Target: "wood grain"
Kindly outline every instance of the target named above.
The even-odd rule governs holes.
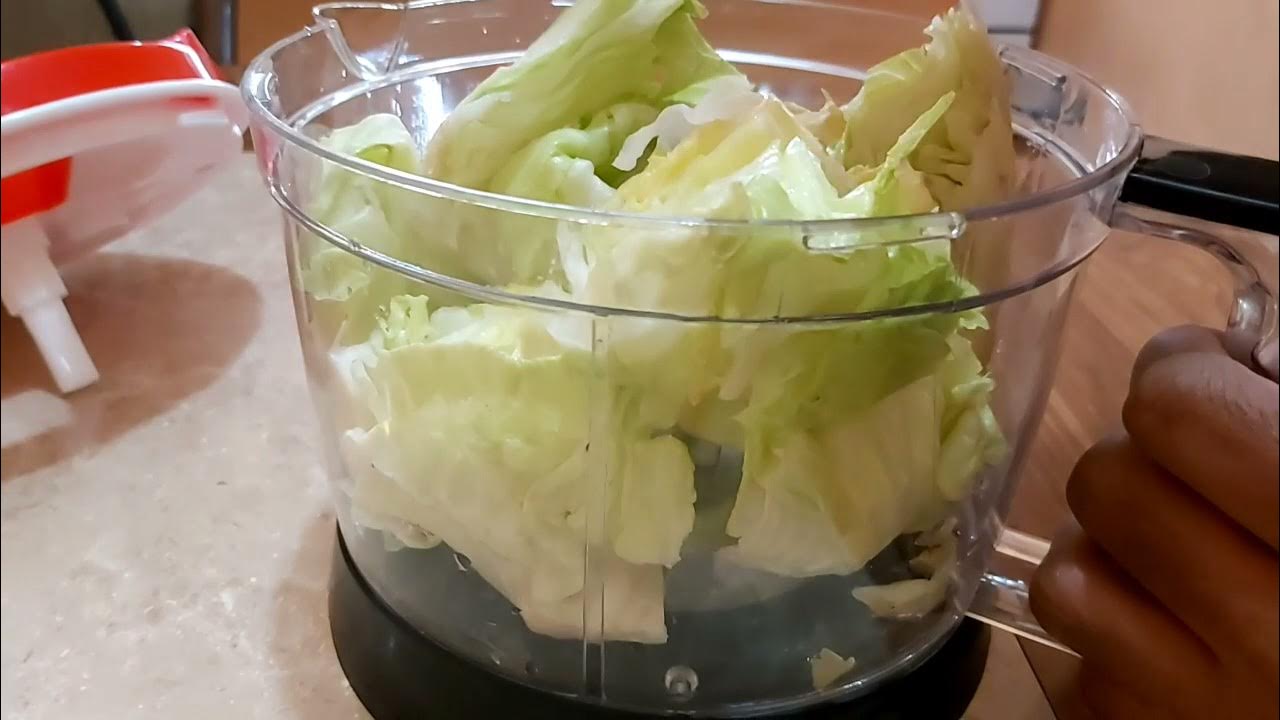
[[[257,55],[276,41],[311,24],[311,8],[316,4],[315,0],[239,0],[236,20],[237,44],[237,65],[246,65]]]
[[[1231,286],[1227,274],[1212,257],[1192,247],[1123,232],[1114,232],[1085,266],[1068,318],[1051,398],[1025,469],[1011,515],[1013,525],[1039,534],[1050,534],[1067,518],[1063,487],[1072,465],[1087,447],[1118,426],[1120,409],[1128,388],[1128,372],[1139,349],[1153,335],[1167,327],[1189,323],[1220,326],[1227,315]]]
[[[1010,515],[1011,526],[1049,538],[1069,517],[1064,490],[1072,465],[1090,445],[1119,426],[1120,410],[1127,390],[1129,368],[1145,341],[1166,327],[1189,323],[1219,326],[1226,315],[1230,294],[1228,277],[1212,257],[1189,246],[1115,231],[1085,267],[1066,324],[1059,363],[1051,397],[1022,476]],[[1023,648],[1059,720],[1084,720],[1088,718],[1074,685],[1075,663],[1069,656],[1023,641]]]

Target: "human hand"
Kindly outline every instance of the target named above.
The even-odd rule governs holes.
[[[1032,585],[1031,607],[1045,629],[1081,655],[1080,681],[1086,702],[1100,718],[1220,718],[1224,720],[1280,718],[1280,620],[1280,468],[1277,371],[1274,344],[1254,360],[1236,349],[1234,339],[1206,329],[1190,327],[1168,331],[1149,343],[1136,362],[1124,416],[1124,433],[1100,443],[1086,453],[1072,473],[1066,494],[1077,523],[1066,529],[1054,542]]]

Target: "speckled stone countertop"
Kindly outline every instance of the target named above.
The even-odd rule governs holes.
[[[174,214],[66,270],[70,310],[103,377],[97,385],[65,398],[57,394],[20,322],[4,315],[2,342],[3,453],[0,537],[1,715],[5,720],[173,719],[340,719],[368,717],[341,676],[328,633],[326,585],[333,530],[288,291],[278,214],[246,156]],[[1015,641],[998,635],[970,720],[1044,720],[1053,717]]]

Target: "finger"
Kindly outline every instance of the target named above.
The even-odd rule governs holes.
[[[1267,640],[1259,630],[1275,627],[1275,609],[1280,598],[1275,581],[1275,556],[1175,478],[1145,458],[1124,437],[1099,443],[1080,459],[1066,487],[1068,503],[1084,531],[1122,568],[1216,651],[1252,654],[1261,661],[1267,657]]]
[[[1280,380],[1280,342],[1276,338],[1257,346],[1254,352],[1254,361],[1263,371],[1266,376],[1273,380]]]
[[[1216,661],[1209,648],[1182,623],[1121,570],[1074,524],[1059,534],[1033,580],[1030,598],[1031,609],[1046,631],[1079,653],[1087,664],[1114,677],[1121,677],[1142,696],[1174,698],[1187,687],[1177,679],[1185,677],[1211,678]],[[1192,698],[1179,698],[1184,704]]]
[[[1086,666],[1079,672],[1078,685],[1086,706],[1097,720],[1131,720],[1153,718],[1168,720],[1185,717],[1185,713],[1175,712],[1177,704],[1159,701],[1160,696],[1138,696],[1133,693],[1132,689],[1115,680],[1126,676],[1097,670]]]
[[[1240,364],[1258,371],[1274,380],[1276,375],[1275,364],[1276,340],[1260,343],[1255,334],[1242,332],[1222,331],[1195,325],[1188,325],[1167,329],[1149,340],[1141,350],[1135,362],[1133,375],[1137,375],[1155,361],[1177,354],[1208,353],[1213,354],[1224,352]]]
[[[1176,355],[1197,354],[1220,354],[1225,353],[1243,363],[1247,360],[1247,353],[1241,355],[1237,352],[1228,352],[1228,345],[1237,350],[1236,345],[1227,343],[1223,333],[1209,328],[1193,325],[1185,325],[1164,330],[1150,339],[1140,350],[1135,360],[1132,374],[1133,378],[1139,377],[1154,363]]]
[[[1276,384],[1236,362],[1227,354],[1220,336],[1203,328],[1179,328],[1155,338],[1139,355],[1124,412],[1124,426],[1142,451],[1273,549],[1280,549],[1280,517],[1275,510],[1280,501],[1280,399]]]
[[[1264,339],[1260,341],[1256,333],[1236,330],[1227,330],[1220,334],[1225,348],[1230,356],[1255,372],[1273,381],[1277,380],[1276,354],[1276,339]]]

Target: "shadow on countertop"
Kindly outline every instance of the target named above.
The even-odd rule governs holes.
[[[60,395],[21,321],[0,312],[0,396],[3,400],[3,448],[0,454],[0,476],[4,483],[107,443],[179,404],[220,377],[254,337],[261,323],[261,297],[248,279],[225,268],[189,260],[122,253],[98,253],[68,267],[63,273],[69,292],[67,307],[102,377],[96,384],[67,396]]]
[[[269,647],[277,667],[281,668],[280,688],[292,718],[316,718],[323,711],[327,717],[351,718],[355,720],[372,720],[351,690],[338,662],[331,637],[328,608],[329,576],[335,538],[335,517],[330,513],[324,513],[308,524],[299,543],[290,571],[274,591],[273,624]]]

